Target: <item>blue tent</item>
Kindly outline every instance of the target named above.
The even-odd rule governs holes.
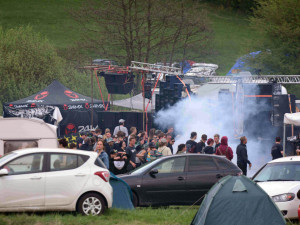
[[[116,176],[112,173],[110,171],[110,183],[113,189],[113,203],[112,207],[114,208],[123,209],[134,209],[134,207],[132,203],[132,193],[130,188],[128,184],[124,181]]]
[[[260,188],[255,182],[244,176],[226,176],[220,180],[209,190],[198,211],[191,224],[192,225],[285,225],[285,221],[279,209],[263,189]]]
[[[248,71],[249,71],[253,74],[257,73],[256,72],[256,69],[254,68],[247,67],[245,64],[245,59],[250,57],[254,57],[253,58],[257,56],[257,55],[261,53],[261,51],[255,51],[257,52],[252,52],[246,55],[239,58],[227,74],[228,75],[234,75],[233,70]]]

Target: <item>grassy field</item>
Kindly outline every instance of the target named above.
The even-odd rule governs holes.
[[[72,9],[77,9],[83,0],[49,0],[45,1],[29,0],[0,0],[0,25],[5,29],[23,25],[31,25],[35,31],[39,32],[49,38],[60,51],[73,45],[80,37],[78,30],[78,26],[73,20],[68,12]],[[226,74],[234,64],[237,58],[250,52],[257,50],[253,47],[255,42],[260,36],[249,27],[247,16],[227,9],[217,8],[214,6],[203,4],[203,8],[208,10],[214,34],[213,42],[212,46],[214,54],[207,56],[198,55],[196,50],[193,54],[195,58],[198,62],[215,63],[219,65],[218,74]]]
[[[101,216],[97,217],[89,216],[87,217],[72,213],[58,213],[29,214],[22,213],[6,214],[0,214],[0,225],[39,225],[43,224],[48,225],[62,225],[66,224],[71,225],[92,225],[96,224],[107,225],[143,225],[148,224],[167,225],[171,224],[177,225],[190,224],[197,211],[200,206],[191,208],[187,207],[172,207],[152,209],[153,208],[138,208],[135,210],[122,210],[112,209],[108,210]]]
[[[190,224],[198,210],[199,206],[194,206],[190,207],[184,206],[172,206],[174,207],[156,208],[138,208],[134,210],[124,210],[112,209],[108,210],[101,216],[84,216],[74,213],[65,212],[63,213],[14,213],[0,214],[0,225],[71,225],[92,225],[96,224],[107,225],[168,225],[186,225]],[[287,222],[287,225],[299,225],[296,220],[292,222]]]

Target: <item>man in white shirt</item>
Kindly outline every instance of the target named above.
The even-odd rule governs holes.
[[[121,131],[125,133],[125,137],[128,137],[128,131],[126,127],[124,125],[125,121],[124,119],[120,119],[119,122],[119,126],[117,126],[115,127],[113,135],[117,135],[118,132]]]

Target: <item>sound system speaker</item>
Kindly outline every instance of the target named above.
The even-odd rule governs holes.
[[[105,82],[108,93],[113,94],[127,94],[131,92],[133,88],[134,84],[134,76],[133,74],[121,73],[101,73],[99,74],[105,78]]]
[[[285,112],[286,113],[295,113],[296,111],[296,99],[295,95],[274,95],[273,98],[273,125],[276,126],[283,126],[283,121]]]
[[[151,99],[152,92],[151,87],[152,87],[151,83],[146,83],[145,82],[144,87],[145,98],[150,99]]]

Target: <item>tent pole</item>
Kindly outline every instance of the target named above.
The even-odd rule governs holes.
[[[283,157],[287,156],[286,155],[286,151],[285,153],[286,147],[286,125],[284,122],[283,131]]]
[[[93,75],[94,75],[92,70],[91,77],[91,129],[93,129],[93,105],[94,107],[93,100]]]

